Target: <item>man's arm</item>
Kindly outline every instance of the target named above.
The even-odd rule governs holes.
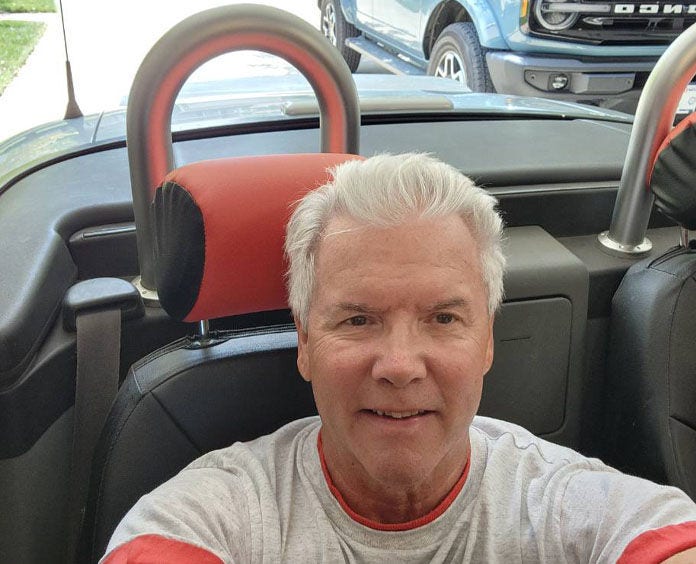
[[[646,531],[634,538],[626,547],[618,560],[618,564],[696,564],[696,521],[687,521],[678,524],[670,525]]]
[[[594,551],[594,557],[599,557],[599,550],[608,560],[623,564],[696,563],[696,504],[682,491],[672,487],[664,486],[636,477],[600,468],[574,472],[566,487],[562,503],[561,522],[565,524],[564,538],[569,539],[569,546],[588,547]]]
[[[696,547],[685,550],[663,561],[662,564],[696,564]]]
[[[110,552],[107,558],[103,559],[103,564],[188,564],[192,562],[199,564],[223,564],[222,560],[217,556],[206,550],[178,540],[170,539],[157,535],[141,535]]]
[[[244,532],[244,525],[248,523],[247,498],[235,477],[216,468],[200,467],[189,467],[139,500],[117,527],[109,543],[105,557],[101,559],[102,564],[176,563],[199,562],[206,564],[219,564],[233,560],[239,561],[246,552],[248,535]]]

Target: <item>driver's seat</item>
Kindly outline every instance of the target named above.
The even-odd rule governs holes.
[[[205,452],[272,432],[287,422],[316,413],[310,386],[298,375],[296,367],[296,334],[289,313],[286,324],[239,331],[214,331],[184,338],[156,351],[132,366],[115,400],[96,449],[85,520],[80,543],[80,562],[96,562],[103,554],[115,527],[134,502]],[[262,311],[287,310],[282,246],[291,204],[306,192],[328,181],[328,168],[358,156],[334,154],[305,154],[223,159],[190,164],[168,174],[153,203],[157,249],[157,283],[161,305],[174,319],[197,323],[205,330],[208,320]]]

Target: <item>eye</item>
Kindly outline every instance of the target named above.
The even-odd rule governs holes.
[[[435,317],[436,322],[439,324],[449,324],[454,322],[456,317],[452,314],[446,313],[438,313]]]
[[[360,316],[355,316],[348,319],[344,322],[351,326],[362,326],[367,324],[367,318],[366,316],[358,315]]]

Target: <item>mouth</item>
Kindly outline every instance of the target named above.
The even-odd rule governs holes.
[[[399,420],[404,419],[408,419],[416,417],[425,415],[432,412],[425,410],[395,410],[397,411],[387,410],[368,409],[362,411],[381,417],[394,419]]]

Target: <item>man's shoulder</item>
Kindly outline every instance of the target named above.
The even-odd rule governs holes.
[[[561,554],[575,554],[578,561],[619,561],[622,554],[631,556],[622,561],[643,562],[647,550],[660,551],[661,557],[649,560],[657,562],[693,545],[696,519],[696,506],[684,493],[675,488],[656,484],[635,476],[630,476],[568,448],[543,440],[518,425],[485,417],[476,417],[471,425],[472,465],[478,464],[476,491],[481,504],[490,515],[494,515],[500,530],[512,530],[521,523],[534,533],[529,535],[531,551],[539,551],[538,561],[558,561]]]
[[[510,458],[511,463],[519,457],[539,459],[540,464],[553,466],[579,463],[591,468],[612,470],[596,458],[589,458],[570,448],[543,439],[524,428],[516,424],[484,416],[476,416],[471,424],[473,439],[481,442],[486,445],[488,457],[499,455]]]
[[[664,501],[674,500],[688,509],[687,514],[693,516],[694,504],[678,489],[657,484],[636,476],[625,474],[595,458],[588,457],[576,451],[540,438],[522,427],[508,422],[485,417],[476,417],[472,424],[472,460],[476,459],[489,483],[529,493],[540,492],[548,499],[555,499],[558,504],[569,502],[573,507],[596,510],[612,500],[618,504],[624,499],[631,499],[630,506],[644,504],[649,507],[653,500]],[[506,483],[511,474],[517,478],[514,484]]]
[[[218,556],[220,560],[229,561],[224,555],[232,554],[234,562],[245,560],[240,555],[249,553],[253,549],[251,538],[259,531],[252,531],[253,526],[259,529],[264,516],[278,514],[278,498],[288,494],[281,489],[297,469],[296,460],[312,448],[316,451],[316,437],[320,423],[318,416],[290,422],[273,433],[248,442],[238,442],[225,448],[210,452],[195,460],[175,476],[140,499],[121,522],[111,539],[107,552],[123,546],[125,552],[138,545],[139,539],[146,537],[145,548],[156,550],[162,550],[169,554],[173,551],[193,551],[188,558],[180,557],[181,561],[208,561],[194,551],[201,550],[212,555],[210,563]]]
[[[255,461],[263,465],[276,459],[296,456],[297,450],[302,449],[307,440],[317,433],[321,423],[318,415],[293,421],[283,426],[274,432],[246,442],[237,442],[227,447],[207,453],[189,464],[186,469],[213,468],[224,469],[251,461]]]

